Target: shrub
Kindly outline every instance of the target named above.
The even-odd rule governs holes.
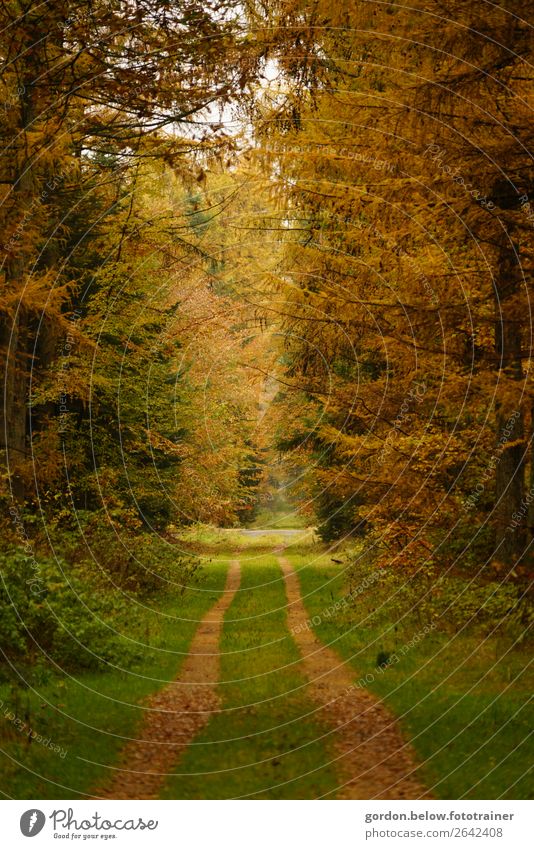
[[[136,656],[128,641],[117,634],[116,627],[127,622],[129,627],[135,627],[130,606],[122,593],[101,587],[101,577],[86,565],[74,569],[61,559],[30,557],[16,549],[10,549],[0,554],[0,639],[4,656],[8,661],[34,663],[43,658],[49,658],[63,668],[95,668],[107,663],[129,664]]]
[[[69,514],[63,524],[48,523],[45,534],[37,538],[38,547],[43,548],[52,541],[55,550],[61,551],[68,563],[77,564],[86,562],[91,569],[96,563],[101,573],[109,578],[111,586],[118,586],[134,593],[143,593],[166,589],[169,582],[175,585],[190,583],[199,565],[197,559],[180,551],[165,538],[143,530],[129,511],[119,510],[108,513],[102,511],[77,511],[75,519]]]
[[[414,618],[421,624],[434,623],[443,631],[455,633],[465,627],[477,629],[487,634],[494,631],[507,633],[512,640],[521,640],[528,636],[534,622],[534,606],[524,587],[509,580],[497,581],[478,576],[472,580],[465,576],[445,574],[435,563],[410,572],[385,566],[378,566],[371,554],[363,557],[356,550],[347,554],[346,563],[349,586],[355,604],[366,609],[370,624],[385,625]],[[366,588],[361,593],[358,588]]]

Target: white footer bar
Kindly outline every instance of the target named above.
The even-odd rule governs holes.
[[[183,847],[187,849],[329,849],[359,849],[364,845],[372,849],[452,847],[492,847],[496,849],[531,849],[534,845],[534,803],[527,801],[407,801],[401,802],[345,801],[76,801],[9,801],[1,802],[2,828],[2,845],[8,847],[44,847],[70,844],[127,847]]]

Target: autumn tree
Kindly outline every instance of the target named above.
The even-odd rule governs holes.
[[[98,209],[98,216],[106,215],[127,191],[135,161],[159,158],[188,173],[199,168],[193,157],[198,148],[215,149],[223,142],[224,130],[217,120],[217,108],[246,89],[258,61],[258,47],[248,38],[231,4],[184,2],[174,5],[148,0],[125,4],[66,2],[1,3],[0,7],[3,102],[0,131],[4,150],[2,169],[3,296],[0,341],[4,365],[4,415],[2,443],[12,491],[20,497],[25,489],[17,467],[26,460],[29,434],[28,395],[31,368],[46,369],[53,360],[59,337],[68,333],[68,315],[80,300],[79,282],[68,275],[63,248],[77,216],[77,204],[94,192],[98,185],[114,185],[115,198],[107,211]],[[99,221],[85,221],[87,231]]]
[[[319,504],[319,514],[334,520],[337,535],[359,529],[377,533],[388,561],[409,565],[436,557],[450,563],[451,554],[481,564],[488,558],[511,569],[520,561],[527,564],[525,522],[526,451],[531,429],[529,361],[531,247],[528,199],[531,191],[529,97],[532,91],[528,27],[514,10],[468,4],[425,4],[418,11],[363,3],[332,8],[320,2],[300,9],[302,25],[298,38],[304,56],[316,55],[316,83],[297,104],[287,94],[291,68],[260,122],[265,160],[278,187],[281,221],[289,223],[287,261],[274,289],[280,302],[266,306],[278,314],[286,332],[286,375],[292,385],[282,446],[311,448],[310,496]],[[291,417],[296,392],[310,412],[298,421]]]

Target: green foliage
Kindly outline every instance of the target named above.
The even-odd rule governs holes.
[[[0,682],[0,744],[4,752],[2,768],[5,786],[9,785],[11,797],[22,799],[33,798],[56,799],[61,787],[68,788],[69,798],[87,798],[109,778],[109,765],[118,764],[124,739],[136,737],[144,712],[142,706],[148,696],[161,688],[161,682],[174,680],[178,676],[197,626],[223,591],[228,565],[228,559],[222,563],[211,562],[209,570],[203,572],[197,584],[183,596],[170,587],[157,601],[153,598],[141,606],[128,632],[133,638],[150,645],[134,668],[135,674],[123,670],[123,666],[76,670],[74,675],[56,675],[40,662],[21,670],[25,679],[34,689],[14,687],[12,682]],[[46,745],[29,744],[22,723],[34,729],[44,738],[60,745],[68,754],[63,758]],[[22,721],[18,726],[6,719],[5,711],[10,711]]]
[[[113,585],[134,593],[153,593],[165,588],[169,582],[181,589],[195,580],[200,564],[198,559],[182,552],[168,539],[146,531],[142,528],[134,512],[116,509],[108,513],[101,511],[78,511],[75,520],[68,514],[63,525],[57,521],[47,524],[46,535],[56,550],[60,550],[67,561],[72,564],[87,564],[87,569],[92,569],[92,562],[98,564],[98,573]],[[37,538],[41,548],[45,545],[44,535]]]
[[[20,670],[28,663],[49,661],[63,669],[95,669],[110,664],[128,665],[138,657],[138,651],[120,635],[121,627],[128,621],[132,627],[132,611],[127,599],[122,593],[104,585],[98,571],[87,566],[75,568],[62,559],[42,558],[30,558],[14,548],[0,554],[0,571],[2,582],[0,593],[0,635],[4,658]],[[4,673],[10,672],[6,665]]]
[[[249,464],[240,468],[238,478],[242,493],[241,502],[236,514],[238,520],[240,525],[247,526],[253,523],[257,519],[259,507],[259,488],[262,478],[264,462],[264,458],[260,452],[254,452],[253,446],[250,446],[250,452],[243,458]]]
[[[344,501],[335,491],[328,489],[322,489],[314,503],[315,512],[319,523],[317,529],[318,534],[323,542],[331,542],[351,536],[362,536],[365,530],[365,523],[357,521],[356,517],[357,505],[361,502],[356,495]]]
[[[469,581],[462,577],[450,576],[439,576],[434,582],[431,590],[422,606],[423,610],[427,609],[432,617],[439,617],[444,623],[445,629],[457,632],[466,626],[479,626],[485,633],[496,632],[504,632],[510,640],[519,642],[525,639],[534,624],[534,606],[522,587],[510,581],[483,581],[474,579]]]
[[[410,574],[400,573],[398,569],[377,566],[375,558],[369,554],[363,557],[360,550],[345,555],[345,561],[353,604],[365,609],[369,622],[375,625],[389,628],[414,618],[420,625],[431,624],[447,634],[455,634],[467,629],[485,634],[496,633],[506,634],[511,641],[521,641],[526,638],[534,623],[534,605],[522,586],[510,580],[488,580],[483,574],[471,579],[464,575],[448,574],[432,563],[425,568],[421,567]]]
[[[198,579],[199,561],[195,557],[182,553],[170,541],[139,530],[133,515],[115,510],[113,517],[98,511],[79,511],[75,522],[66,511],[42,528],[37,517],[29,513],[21,515],[19,524],[28,535],[23,549],[10,544],[0,557],[0,638],[6,663],[2,674],[9,675],[9,664],[25,668],[24,677],[35,677],[41,668],[94,669],[113,664],[128,666],[139,659],[142,648],[135,648],[135,639],[146,638],[131,599],[168,590],[169,586],[181,594]]]

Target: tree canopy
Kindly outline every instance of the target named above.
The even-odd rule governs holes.
[[[195,522],[227,526],[245,523],[282,487],[327,543],[357,536],[369,543],[382,567],[410,574],[423,568],[500,576],[527,585],[531,578],[534,507],[532,348],[532,38],[521,5],[426,1],[413,7],[363,2],[204,2],[1,2],[2,243],[0,329],[3,382],[3,504],[59,528],[106,525],[122,540],[147,533],[166,538]]]

